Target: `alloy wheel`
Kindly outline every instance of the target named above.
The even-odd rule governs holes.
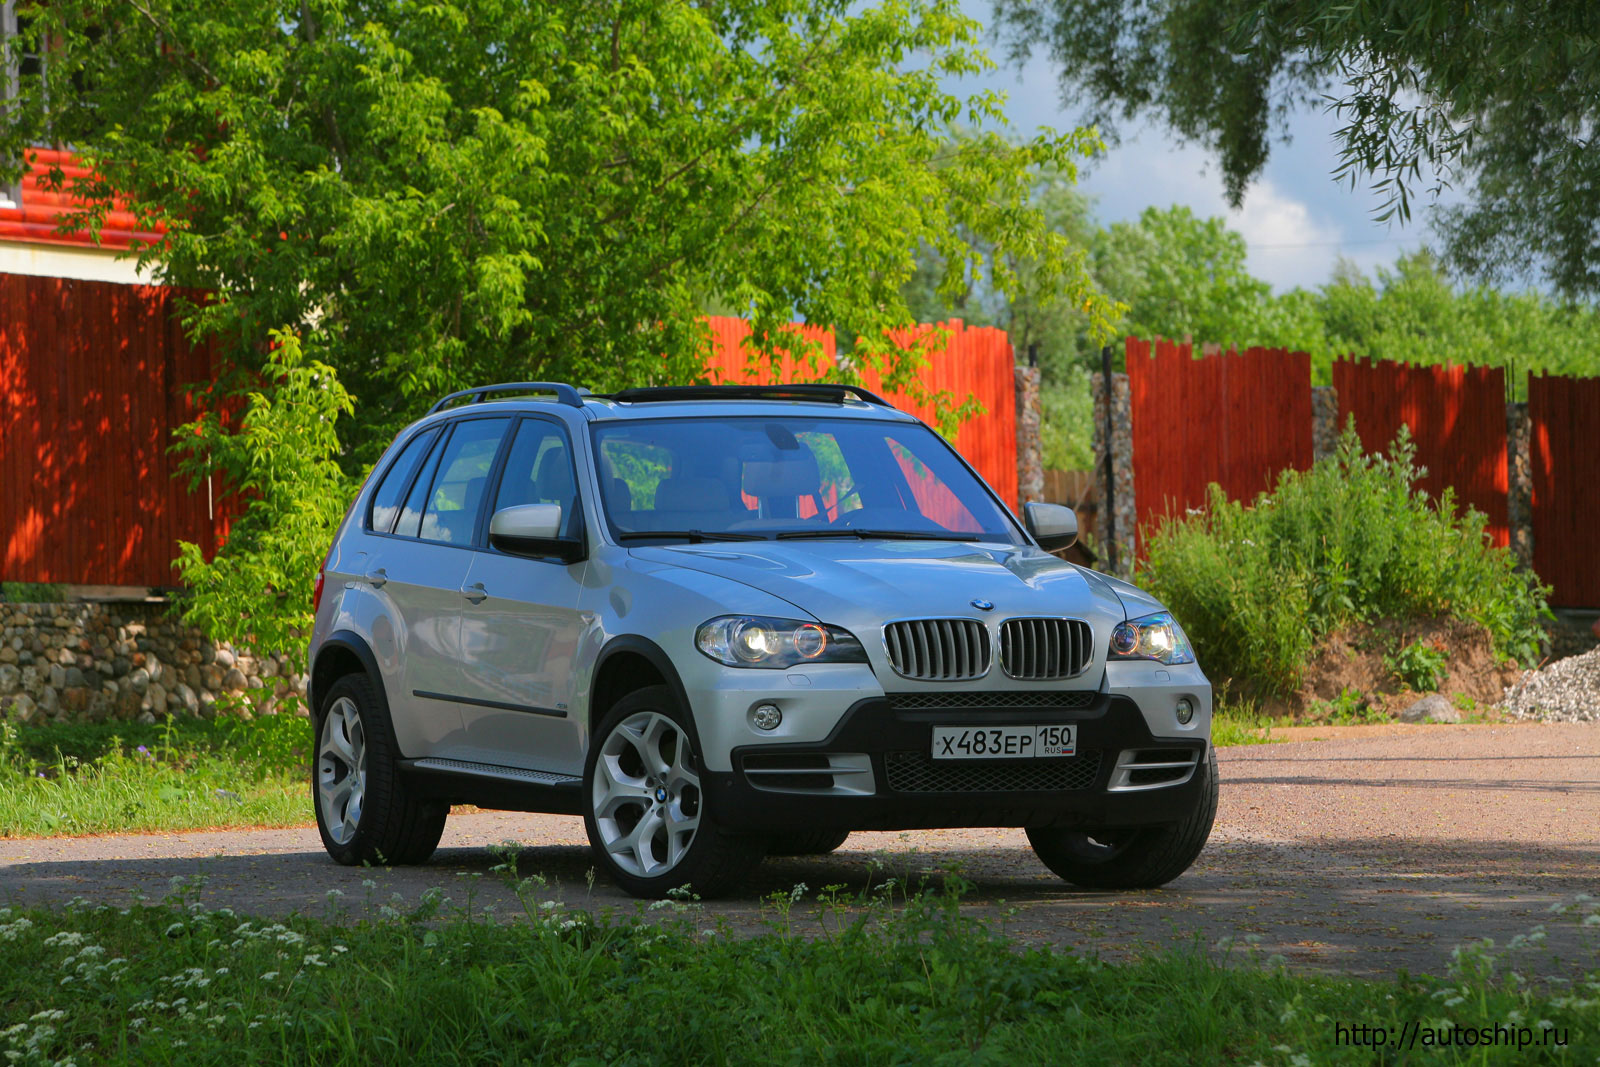
[[[361,818],[367,785],[367,748],[364,726],[356,703],[348,697],[342,697],[331,705],[323,723],[318,745],[317,778],[320,813],[324,828],[336,844],[346,845],[354,837]]]
[[[642,711],[619,722],[603,741],[595,766],[591,797],[594,820],[606,852],[623,871],[638,877],[657,877],[674,869],[689,851],[700,823],[701,791],[693,750],[687,735],[678,723],[657,711]]]

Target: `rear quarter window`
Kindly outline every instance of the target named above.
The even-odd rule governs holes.
[[[387,533],[392,532],[403,505],[405,495],[430,446],[437,435],[437,431],[429,429],[413,438],[383,474],[382,479],[373,495],[369,515],[368,528],[374,532]]]

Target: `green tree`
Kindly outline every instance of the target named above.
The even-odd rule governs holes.
[[[1519,394],[1525,391],[1524,372],[1578,375],[1600,374],[1600,315],[1592,306],[1555,301],[1536,292],[1505,293],[1485,285],[1459,287],[1452,285],[1441,264],[1426,251],[1401,257],[1391,269],[1380,268],[1373,280],[1344,263],[1315,297],[1327,340],[1313,351],[1314,364],[1324,381],[1332,359],[1348,354],[1421,364],[1459,364],[1501,366],[1518,372],[1512,381]]]
[[[796,318],[831,323],[858,339],[849,368],[875,363],[914,394],[919,353],[894,350],[883,331],[912,321],[900,293],[920,242],[963,271],[985,272],[1003,289],[1018,282],[995,248],[1026,258],[1043,281],[1101,306],[1068,239],[1046,227],[1030,196],[1038,168],[1070,169],[1098,140],[1087,130],[1015,142],[999,134],[954,138],[955,127],[1004,124],[999,96],[954,97],[942,82],[990,66],[956,0],[784,0],[443,0],[418,5],[407,0],[52,0],[27,7],[21,52],[48,53],[50,61],[23,76],[0,130],[0,159],[20,161],[33,143],[70,143],[86,169],[50,177],[89,206],[65,225],[96,230],[114,205],[165,233],[138,256],[160,281],[210,293],[190,309],[188,327],[219,339],[258,422],[210,426],[194,462],[220,466],[235,485],[275,502],[330,478],[324,459],[359,477],[400,428],[442,392],[490,381],[561,378],[600,389],[696,379],[708,341],[697,312],[710,299],[753,317],[756,337],[792,344],[780,327]],[[280,598],[286,635],[306,621],[301,600],[327,539],[323,513],[281,543],[252,503],[261,525],[242,524],[215,566],[185,555],[185,578],[219,594],[194,612],[221,636],[267,635],[270,598]],[[266,412],[295,410],[289,338],[328,389],[341,382],[355,404],[338,447],[305,451],[294,434],[255,432]],[[350,489],[328,481],[325,512],[332,514]],[[233,596],[250,611],[210,610]]]
[[[254,386],[244,391],[244,407],[235,420],[224,417],[214,408],[174,433],[184,458],[179,469],[198,485],[216,465],[233,473],[235,489],[245,508],[229,532],[227,550],[208,562],[197,545],[182,541],[176,565],[190,593],[184,616],[214,638],[257,643],[258,647],[290,653],[299,671],[304,672],[305,639],[313,622],[314,575],[317,561],[332,541],[355,483],[339,468],[338,420],[353,413],[352,400],[328,366],[307,357],[297,337],[279,333]]]
[[[1277,308],[1270,285],[1248,273],[1246,241],[1220,217],[1200,218],[1188,208],[1177,204],[1167,209],[1147,208],[1136,223],[1115,223],[1099,233],[1092,243],[1091,267],[1095,281],[1129,309],[1120,329],[1124,334],[1142,337],[1193,338],[1195,342],[1239,346],[1289,343],[1282,334],[1300,326],[1296,316]]]
[[[982,264],[968,233],[1027,257],[1060,286],[1094,299],[1065,239],[1044,227],[1028,199],[1037,166],[1065,167],[1096,142],[1088,132],[1043,135],[1020,145],[995,134],[952,140],[954,123],[1001,122],[1001,100],[987,93],[965,101],[941,89],[941,79],[986,68],[977,29],[953,0],[895,0],[867,8],[843,0],[686,2],[455,0],[419,5],[403,0],[150,0],[63,0],[33,9],[29,37],[52,42],[43,74],[27,76],[0,143],[6,159],[45,139],[73,144],[93,176],[55,176],[93,206],[82,221],[93,227],[118,198],[166,237],[140,254],[161,280],[215,293],[191,324],[230,341],[234,358],[257,364],[269,330],[289,329],[348,386],[359,404],[345,467],[357,471],[426,401],[451,388],[510,378],[563,378],[600,388],[694,378],[704,346],[697,305],[708,293],[756,318],[758,337],[797,317],[837,324],[914,386],[915,360],[895,358],[881,330],[910,321],[899,291],[920,241],[952,263]],[[1002,286],[1014,283],[1003,262],[993,272]]]
[[[1487,280],[1505,281],[1538,271],[1558,290],[1574,295],[1600,293],[1600,155],[1593,151],[1593,132],[1600,115],[1600,9],[1588,0],[1537,0],[1521,3],[1453,3],[1446,0],[1048,0],[996,0],[995,15],[1017,59],[1036,49],[1047,52],[1059,69],[1064,96],[1113,137],[1118,122],[1147,114],[1219,154],[1227,193],[1236,206],[1269,157],[1271,140],[1286,137],[1288,119],[1298,108],[1331,107],[1341,119],[1339,179],[1369,179],[1386,200],[1379,216],[1406,218],[1424,166],[1466,191],[1468,203],[1435,214],[1450,263]]]

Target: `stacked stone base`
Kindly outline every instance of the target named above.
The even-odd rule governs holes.
[[[135,721],[151,723],[169,716],[211,718],[221,715],[273,714],[290,708],[304,715],[303,697],[306,683],[282,654],[261,654],[207,641],[197,629],[184,625],[167,605],[78,603],[60,604],[0,604],[0,718],[17,723]]]

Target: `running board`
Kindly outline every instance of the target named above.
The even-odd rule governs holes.
[[[421,796],[453,805],[466,804],[489,809],[574,815],[583,813],[582,780],[565,774],[438,757],[404,760],[400,764],[409,788]]]
[[[581,784],[581,778],[557,773],[445,758],[428,757],[404,762],[408,770],[438,772],[548,787],[577,786]]]

